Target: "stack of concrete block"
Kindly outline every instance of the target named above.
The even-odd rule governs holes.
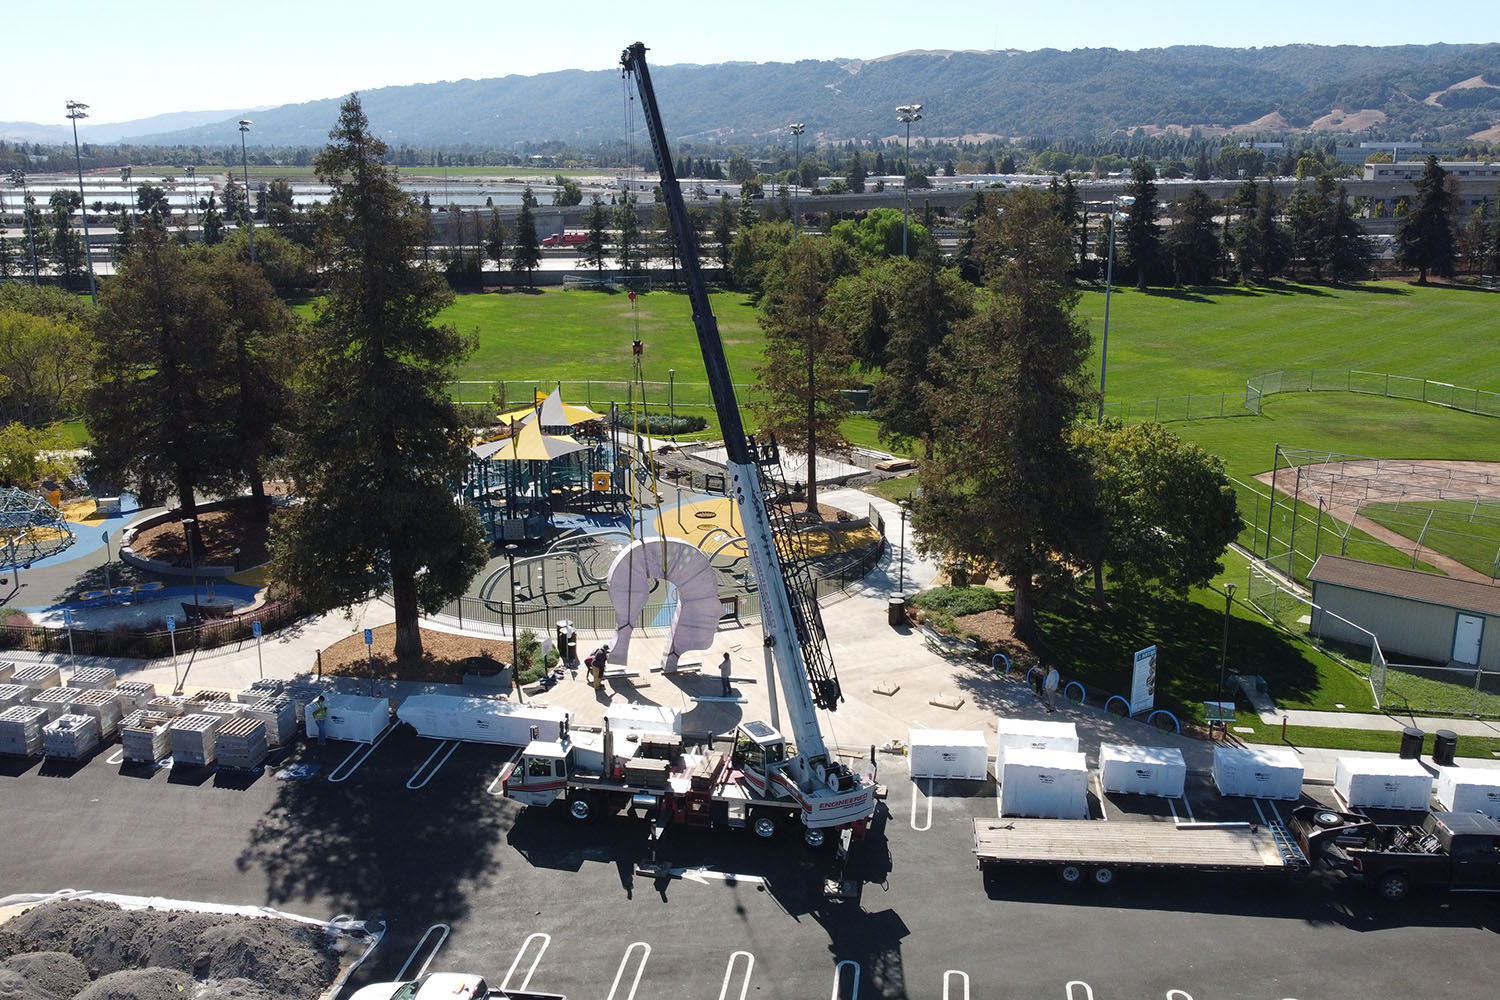
[[[303,723],[304,709],[306,705],[321,695],[326,697],[330,693],[328,689],[321,685],[305,683],[294,683],[287,686],[285,694],[293,701],[298,724]]]
[[[266,725],[266,737],[270,746],[277,747],[289,744],[296,738],[297,728],[297,718],[294,704],[289,697],[274,697],[244,705],[243,714],[247,717],[263,721]]]
[[[99,723],[101,740],[107,742],[114,738],[119,723],[124,713],[122,704],[117,691],[105,689],[88,689],[80,692],[74,703],[72,711],[78,714],[86,714],[95,718]]]
[[[110,668],[88,667],[75,670],[68,680],[67,686],[84,690],[114,690],[118,684],[118,676],[116,671]]]
[[[7,683],[0,683],[0,709],[8,708],[17,705],[29,704],[34,694],[34,690],[23,685]]]
[[[10,679],[12,683],[20,684],[39,691],[61,686],[61,670],[56,666],[39,664],[17,669]]]
[[[244,770],[258,768],[264,761],[269,751],[265,722],[244,716],[236,718],[225,718],[215,734],[215,742],[217,761],[220,766]]]
[[[10,682],[16,670],[16,663],[9,661],[0,661],[0,684],[6,683]]]
[[[196,692],[186,698],[187,711],[190,713],[202,710],[202,706],[219,703],[232,703],[234,700],[227,691],[205,689]]]
[[[138,709],[122,719],[119,725],[124,758],[129,761],[153,763],[170,755],[173,748],[169,726],[173,717]]]
[[[30,704],[46,710],[49,723],[70,712],[74,703],[82,693],[76,689],[61,687],[51,687],[34,691]]]
[[[65,714],[43,727],[43,751],[46,756],[71,760],[83,760],[101,744],[101,735],[98,720],[89,715]]]
[[[216,759],[216,733],[224,720],[222,716],[194,713],[175,719],[169,724],[174,762],[191,765],[212,765]]]
[[[213,701],[193,706],[189,706],[189,710],[227,718],[239,716],[242,712],[245,705],[236,701]]]
[[[122,709],[127,712],[132,712],[144,709],[149,702],[156,697],[155,687],[153,683],[141,681],[128,680],[120,682],[115,690],[121,699]]]
[[[236,694],[236,700],[247,704],[282,695],[289,685],[288,681],[277,678],[261,678],[252,682]]]
[[[0,711],[0,754],[28,757],[39,755],[43,748],[43,727],[47,720],[45,710],[26,705],[15,705]]]
[[[179,717],[188,713],[185,704],[185,700],[179,696],[171,695],[165,695],[153,698],[147,701],[143,707],[148,711],[173,717]]]

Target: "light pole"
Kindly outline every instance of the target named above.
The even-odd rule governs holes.
[[[1237,586],[1233,583],[1225,583],[1226,600],[1223,635],[1221,646],[1221,664],[1218,681],[1218,692],[1215,704],[1215,714],[1222,716],[1223,692],[1227,667],[1227,649],[1232,601]],[[1212,733],[1212,723],[1210,729]]]
[[[905,536],[907,519],[910,502],[909,497],[900,501],[901,516],[900,543],[900,558],[898,574],[898,594],[904,595]]]
[[[185,171],[190,181],[191,194],[190,195],[190,207],[193,213],[194,225],[197,225],[197,212],[196,185],[195,178],[196,168],[193,164],[185,167]],[[189,230],[189,239],[191,236],[191,227]]]
[[[106,584],[105,588],[106,592],[113,590],[110,573],[110,564],[112,557],[110,549],[109,537],[110,531],[107,528],[102,530],[102,539],[105,547],[106,555],[103,567],[104,571]]]
[[[245,184],[246,215],[248,231],[250,256],[251,262],[255,263],[255,256],[253,226],[253,210],[250,197],[250,191],[248,177],[248,162],[246,146],[246,136],[253,121],[247,119],[243,119],[238,122],[242,138],[242,160]]]
[[[193,617],[195,621],[200,615],[197,579],[196,578],[196,559],[194,549],[194,536],[196,525],[196,518],[183,518],[182,523],[187,544],[193,593]]]
[[[898,120],[906,125],[906,160],[904,166],[905,175],[903,181],[904,206],[903,213],[903,240],[902,249],[903,257],[908,256],[908,232],[910,201],[909,196],[909,183],[911,174],[910,151],[911,124],[921,119],[922,104],[911,104],[897,107]]]
[[[25,172],[17,168],[11,171],[10,178],[12,184],[20,186],[23,192],[23,217],[31,258],[33,277],[33,286],[39,282],[39,269],[31,220],[31,201],[28,190],[25,185]]]
[[[125,195],[126,201],[124,205],[124,211],[129,214],[132,222],[134,221],[135,213],[135,206],[130,187],[133,171],[130,166],[125,166],[120,168],[120,173],[122,182],[125,188]]]
[[[794,162],[793,166],[794,178],[794,235],[800,234],[800,217],[797,206],[800,192],[800,136],[805,132],[805,123],[792,123],[789,127],[794,137]]]
[[[517,550],[516,544],[510,543],[505,546],[508,563],[508,576],[511,596],[510,600],[512,641],[512,660],[513,682],[518,702],[524,702],[520,673],[520,666],[517,654],[519,647],[519,637],[517,629],[516,601],[517,583],[515,576],[515,554]]]
[[[1105,385],[1107,369],[1107,358],[1110,300],[1112,289],[1112,276],[1115,251],[1115,232],[1118,220],[1118,198],[1112,198],[1110,202],[1109,223],[1109,240],[1107,260],[1106,288],[1101,355],[1100,395],[1097,422],[1102,425],[1104,410]],[[1128,199],[1133,204],[1134,198]]]
[[[89,105],[79,102],[68,100],[66,104],[68,112],[67,116],[72,122],[75,145],[75,162],[79,184],[80,202],[80,214],[83,220],[84,234],[84,252],[88,269],[91,300],[97,307],[97,295],[90,243],[90,238],[81,166],[81,155],[77,131],[77,120],[88,117],[86,111]]]

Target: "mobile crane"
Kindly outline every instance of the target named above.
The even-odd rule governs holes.
[[[771,837],[782,819],[796,817],[810,846],[820,846],[831,832],[840,835],[842,856],[873,814],[876,792],[872,775],[858,774],[830,756],[815,712],[835,710],[842,697],[812,584],[786,504],[775,501],[786,495],[775,438],[758,443],[745,433],[684,200],[668,149],[642,42],[623,50],[622,72],[634,78],[660,173],[661,191],[678,238],[694,323],[728,457],[728,477],[760,594],[767,675],[776,677],[787,707],[787,730],[778,729],[775,691],[771,697],[772,723],[753,721],[740,724],[725,749],[685,755],[669,739],[576,733],[551,742],[533,740],[505,777],[506,794],[528,804],[545,805],[566,794],[571,814],[580,820],[626,808],[641,808],[654,817],[657,832],[670,821],[701,826],[748,826],[757,836]]]

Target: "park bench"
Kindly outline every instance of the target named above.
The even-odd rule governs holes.
[[[978,653],[978,646],[973,640],[962,638],[939,631],[926,624],[918,626],[918,631],[927,647],[934,652],[946,658],[969,659]]]

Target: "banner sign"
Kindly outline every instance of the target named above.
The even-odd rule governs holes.
[[[1130,703],[1130,712],[1131,716],[1154,708],[1154,696],[1157,680],[1157,646],[1153,645],[1135,653],[1134,657]]]

